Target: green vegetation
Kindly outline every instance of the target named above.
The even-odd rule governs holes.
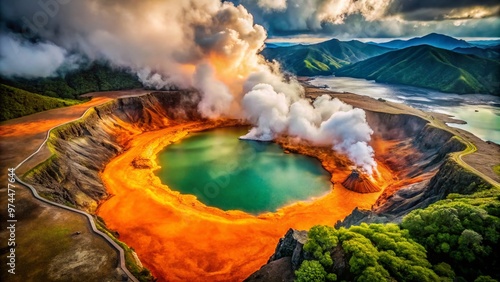
[[[485,58],[496,60],[500,59],[500,49],[497,45],[496,47],[488,48],[471,47],[467,48],[456,48],[452,50],[455,52],[465,54],[474,55]]]
[[[344,76],[369,79],[383,82],[403,84],[435,89],[440,91],[463,94],[470,93],[484,93],[500,95],[497,81],[500,74],[500,62],[471,55],[462,54],[425,45],[394,51],[353,64],[342,68],[335,73],[336,76]]]
[[[500,176],[500,164],[498,164],[493,167],[493,171],[498,175]]]
[[[142,84],[138,80],[136,76],[123,69],[116,69],[105,63],[92,63],[90,65],[68,73],[63,76],[40,78],[35,79],[17,78],[8,79],[3,77],[0,81],[4,84],[46,96],[60,98],[77,99],[80,94],[91,92],[141,88]]]
[[[495,281],[500,278],[498,274],[500,241],[500,190],[493,188],[468,195],[450,194],[448,198],[423,209],[414,210],[404,218],[401,225],[391,224],[369,224],[363,223],[359,226],[336,229],[326,226],[315,226],[308,232],[308,240],[304,246],[306,259],[295,273],[298,281],[465,281]]]
[[[323,266],[317,261],[316,260],[312,260],[308,261],[306,259],[301,265],[300,269],[296,271],[297,278],[296,281],[298,282],[321,281],[325,281],[328,274],[325,270]],[[330,281],[336,281],[336,276],[331,276],[332,280]]]
[[[332,280],[367,281],[390,281],[396,279],[396,281],[439,281],[439,277],[432,269],[432,265],[427,261],[425,249],[410,238],[408,232],[400,229],[397,224],[369,224],[364,223],[359,226],[353,226],[348,229],[344,228],[336,229],[326,226],[315,226],[309,231],[308,240],[304,246],[304,250],[312,255],[317,263],[302,264],[296,273],[298,281],[310,281],[310,277],[322,277],[318,281]],[[333,253],[345,253],[349,267],[344,271],[335,272],[333,267],[334,262],[331,255],[337,256]]]
[[[0,84],[0,103],[2,106],[2,110],[0,113],[0,121],[4,121],[10,119],[32,114],[38,112],[61,107],[73,105],[80,103],[80,101],[48,97],[40,95],[2,84]]]
[[[261,53],[269,60],[278,60],[286,70],[298,75],[306,76],[325,75],[330,75],[336,70],[351,63],[360,61],[390,51],[391,49],[370,44],[367,44],[357,41],[342,42],[335,39],[319,43],[308,45],[297,45],[286,47],[266,48]]]
[[[123,69],[115,69],[104,63],[93,63],[88,66],[68,73],[64,76],[31,79],[23,78],[0,78],[0,101],[3,110],[0,114],[0,121],[11,119],[55,108],[73,105],[82,102],[78,95],[90,92],[118,90],[139,88],[143,87],[136,76]]]
[[[456,194],[451,197],[455,200],[448,199],[434,204],[423,210],[415,210],[405,217],[402,224],[403,228],[407,229],[412,237],[426,248],[433,262],[444,261],[448,263],[454,268],[458,275],[464,276],[470,280],[481,275],[490,275],[493,269],[497,269],[500,258],[496,250],[500,249],[500,219],[497,217],[500,205],[498,195],[483,195],[492,197],[466,197],[460,198]]]

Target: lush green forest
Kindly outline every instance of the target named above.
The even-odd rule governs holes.
[[[500,95],[498,83],[498,77],[500,77],[500,62],[471,55],[462,54],[425,45],[394,51],[347,66],[337,71],[334,75],[369,79],[384,82],[411,85],[439,90],[445,92],[464,94],[469,93],[486,93]]]
[[[105,63],[97,63],[95,62],[88,65],[62,75],[51,77],[31,79],[23,78],[0,78],[1,87],[0,88],[2,111],[0,115],[0,121],[6,120],[31,114],[38,112],[60,107],[72,105],[82,101],[79,95],[90,92],[141,88],[142,85],[136,76],[125,70],[113,68]]]
[[[78,104],[81,101],[48,97],[26,91],[13,87],[0,84],[0,105],[2,105],[2,111],[0,111],[0,121],[3,121],[31,114],[38,112],[66,106]]]
[[[391,49],[370,44],[363,43],[358,41],[354,41],[343,42],[335,39],[316,44],[306,45],[297,45],[285,47],[266,48],[262,52],[266,59],[279,61],[286,70],[298,75],[304,76],[325,75],[330,75],[336,70],[346,65],[366,59],[390,51]]]
[[[88,65],[62,75],[51,77],[31,79],[23,78],[2,78],[1,83],[21,89],[46,96],[58,98],[77,99],[80,94],[91,92],[141,88],[142,86],[137,77],[126,70],[112,68],[109,64],[100,62],[95,62]]]
[[[306,258],[296,272],[297,281],[478,281],[495,281],[500,278],[499,268],[500,230],[500,191],[496,188],[469,195],[450,194],[446,200],[439,201],[424,209],[414,210],[404,218],[402,224],[365,224],[337,229],[327,226],[315,226],[308,232],[308,240],[304,246]]]

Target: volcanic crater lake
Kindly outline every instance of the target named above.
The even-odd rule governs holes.
[[[186,138],[168,146],[158,154],[158,162],[161,167],[155,174],[171,189],[182,193],[195,195],[202,203],[225,210],[239,210],[254,214],[265,212],[274,212],[279,208],[297,201],[306,200],[326,194],[330,189],[330,174],[322,167],[320,162],[313,158],[297,154],[286,154],[280,146],[274,143],[243,140],[237,139],[248,132],[248,128],[240,127],[230,127],[210,130],[191,134]]]

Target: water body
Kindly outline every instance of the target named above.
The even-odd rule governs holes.
[[[417,87],[379,83],[362,79],[338,77],[317,77],[311,81],[311,84],[318,86],[327,86],[329,89],[341,92],[349,92],[361,95],[369,96],[375,98],[382,98],[393,102],[404,103],[418,109],[430,112],[436,112],[450,115],[457,119],[462,120],[467,122],[467,124],[458,124],[450,123],[449,126],[460,128],[468,131],[480,138],[486,141],[488,140],[500,144],[500,97],[491,95],[473,94],[461,95],[441,92]]]
[[[217,207],[223,210],[241,210],[249,213],[256,214],[268,211],[275,211],[279,208],[300,200],[305,200],[324,195],[330,190],[330,174],[324,170],[318,160],[306,156],[295,154],[285,154],[279,145],[272,143],[237,139],[248,132],[248,128],[234,127],[232,128],[221,128],[192,134],[179,142],[168,146],[158,154],[158,161],[162,168],[157,173],[161,180],[172,189],[182,193],[195,195],[200,201],[207,205]]]

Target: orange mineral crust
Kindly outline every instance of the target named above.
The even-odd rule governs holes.
[[[190,132],[212,128],[221,124],[201,122],[191,122],[156,131],[140,134],[127,144],[129,149],[111,161],[106,167],[101,176],[109,192],[113,196],[101,204],[97,212],[106,222],[108,228],[118,231],[119,238],[135,250],[144,265],[161,281],[241,281],[262,266],[273,252],[278,241],[289,228],[306,229],[318,224],[332,225],[351,213],[354,208],[370,209],[382,192],[362,194],[345,189],[341,184],[351,172],[349,161],[343,157],[335,155],[331,149],[284,144],[286,148],[317,157],[332,175],[332,190],[324,196],[305,202],[299,202],[282,208],[274,213],[267,213],[255,216],[239,211],[225,211],[204,205],[191,195],[182,195],[161,183],[153,171],[158,168],[155,161],[157,153],[169,144],[183,138]],[[382,190],[393,183],[393,172],[386,166],[379,162],[379,174],[373,182]],[[138,159],[149,159],[153,167],[139,167],[132,165]]]

